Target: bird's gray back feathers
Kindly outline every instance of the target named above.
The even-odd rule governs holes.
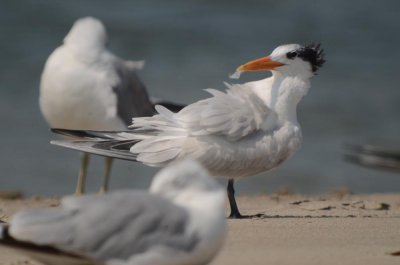
[[[150,252],[154,247],[164,247],[180,253],[190,252],[196,245],[198,241],[196,235],[188,235],[187,230],[187,225],[189,221],[188,213],[182,208],[153,195],[142,192],[119,191],[105,196],[90,195],[77,198],[67,198],[63,203],[64,207],[44,210],[32,210],[17,214],[12,222],[11,235],[17,238],[43,245],[54,245],[61,249],[78,253],[86,253],[99,260],[104,260],[116,257],[126,259],[134,255]]]

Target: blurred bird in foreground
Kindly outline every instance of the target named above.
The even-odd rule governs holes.
[[[85,138],[81,141],[52,141],[53,144],[87,152],[141,162],[147,165],[159,167],[183,157],[190,157],[197,160],[214,176],[222,176],[229,179],[227,189],[231,210],[230,218],[242,218],[234,196],[234,181],[238,179],[276,168],[300,147],[302,140],[301,128],[297,120],[297,105],[309,90],[311,78],[324,63],[323,52],[319,45],[306,45],[290,44],[277,47],[269,56],[249,62],[239,67],[236,72],[269,70],[273,72],[271,77],[258,81],[233,85],[226,84],[228,88],[225,93],[212,89],[206,89],[212,97],[192,103],[176,113],[161,106],[155,106],[158,114],[151,117],[133,118],[132,130],[123,132],[107,132],[52,130],[58,133]]]
[[[141,116],[150,116],[154,114],[153,104],[150,100],[145,87],[136,74],[136,70],[142,68],[143,62],[128,61],[118,58],[106,49],[107,39],[107,34],[102,22],[90,16],[76,21],[64,40],[64,44],[56,49],[47,60],[42,74],[40,86],[40,109],[50,127],[73,129],[104,130],[125,130],[131,121],[132,117]],[[90,157],[86,152],[81,155],[81,164],[76,193],[81,194],[84,190],[85,179]],[[113,158],[105,158],[105,174],[101,190],[106,192]],[[180,110],[181,106],[166,102],[166,106]],[[164,104],[161,100],[158,104]]]
[[[400,172],[400,151],[371,145],[363,145],[349,144],[345,146],[345,154],[344,156],[347,161],[360,165],[368,167],[377,169],[381,169]]]
[[[32,209],[15,214],[9,224],[1,227],[0,244],[23,252],[45,264],[133,264],[138,265],[151,264],[164,265],[208,264],[221,248],[226,234],[226,221],[224,213],[225,192],[217,182],[208,175],[207,171],[196,162],[191,160],[182,160],[171,165],[157,173],[150,187],[150,192],[126,190],[100,195],[69,196],[63,199],[59,208]]]

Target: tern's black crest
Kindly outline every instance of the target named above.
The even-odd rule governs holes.
[[[324,55],[324,51],[321,47],[321,43],[312,43],[301,48],[296,51],[299,58],[301,58],[305,61],[311,62],[310,63],[312,67],[312,71],[315,73],[325,62]]]

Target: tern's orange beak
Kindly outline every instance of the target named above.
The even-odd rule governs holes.
[[[269,70],[273,70],[277,67],[282,66],[285,64],[276,61],[272,61],[271,58],[271,56],[265,56],[267,57],[260,58],[249,62],[238,67],[237,71],[258,71]]]

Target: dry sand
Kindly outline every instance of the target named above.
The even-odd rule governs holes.
[[[315,264],[350,264],[354,265],[385,264],[400,264],[400,194],[350,195],[343,193],[338,193],[317,197],[311,197],[299,195],[280,195],[245,197],[238,197],[238,203],[244,214],[258,214],[256,218],[241,220],[229,220],[229,231],[225,246],[212,265],[226,265],[247,264],[254,265],[275,264],[306,265]],[[15,211],[26,208],[49,206],[54,206],[58,204],[58,199],[38,197],[24,200],[18,199],[0,199],[0,218],[6,222]],[[0,265],[40,265],[41,264],[19,254],[0,248]]]

